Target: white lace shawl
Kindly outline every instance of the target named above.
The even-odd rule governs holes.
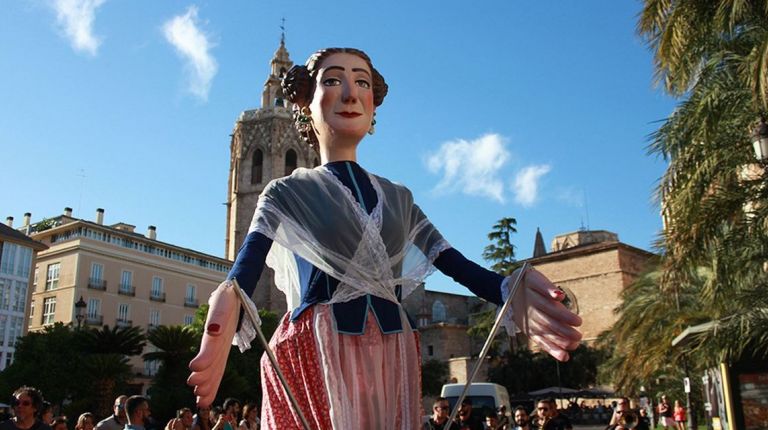
[[[369,215],[354,198],[351,191],[327,168],[321,166],[314,169],[298,168],[289,176],[271,181],[260,195],[249,232],[258,231],[274,241],[265,263],[275,271],[275,284],[286,296],[289,310],[300,304],[300,284],[294,253],[340,282],[329,303],[345,302],[367,294],[373,295],[398,303],[394,287],[402,285],[401,297],[405,299],[434,269],[433,262],[441,252],[451,247],[414,202],[411,192],[403,186],[369,173],[369,177],[378,199],[377,205]]]

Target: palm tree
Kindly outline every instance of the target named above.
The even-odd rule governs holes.
[[[132,374],[128,358],[121,354],[115,353],[98,353],[96,354],[89,354],[84,357],[83,365],[90,380],[90,384],[93,390],[92,395],[93,401],[96,402],[94,413],[98,416],[107,416],[111,413],[114,396],[130,378]]]
[[[153,409],[157,416],[165,418],[171,418],[175,410],[181,405],[192,406],[194,398],[191,388],[186,385],[186,379],[189,373],[187,365],[195,354],[200,341],[200,336],[187,326],[165,326],[161,325],[149,331],[146,338],[156,350],[143,354],[144,361],[156,360],[161,363],[148,392],[153,396]]]
[[[654,52],[657,79],[662,82],[669,93],[678,96],[684,95],[697,83],[703,69],[726,59],[735,60],[738,64],[740,78],[749,88],[756,106],[765,112],[768,83],[768,2],[759,0],[724,0],[703,2],[694,0],[673,1],[663,0],[646,0],[637,26],[639,34],[645,38]]]
[[[199,336],[186,326],[166,326],[162,325],[150,330],[147,334],[147,340],[158,350],[143,354],[144,361],[159,360],[163,365],[170,366],[175,366],[179,365],[186,366],[186,364],[194,355],[200,341]]]
[[[111,329],[107,324],[100,329],[94,328],[80,332],[80,344],[84,351],[96,354],[120,354],[126,356],[140,355],[145,345],[145,337],[140,327],[120,327],[116,326]]]
[[[763,262],[768,261],[765,202],[767,197],[763,177],[746,177],[742,173],[753,165],[749,133],[756,120],[766,115],[768,90],[768,4],[764,1],[717,1],[713,2],[646,0],[638,24],[638,31],[647,41],[654,52],[656,76],[670,94],[685,99],[652,137],[650,151],[668,160],[669,166],[659,185],[658,196],[663,209],[665,227],[659,246],[663,256],[652,281],[645,279],[625,297],[620,323],[612,333],[624,350],[643,354],[635,357],[645,375],[660,365],[664,354],[708,350],[701,356],[719,359],[740,357],[748,344],[753,351],[766,350],[766,336],[756,330],[765,326],[765,301],[755,297],[765,281]],[[654,321],[669,323],[674,335],[688,326],[707,320],[721,321],[718,332],[704,333],[675,352],[653,349],[635,350],[632,341],[641,342],[643,338],[632,335],[633,313],[645,315]],[[655,295],[672,301],[674,308],[659,310],[656,318],[641,311],[653,306],[642,301],[652,299]],[[653,331],[645,328],[639,320],[638,330],[650,336]],[[755,311],[744,311],[755,303],[762,307]]]

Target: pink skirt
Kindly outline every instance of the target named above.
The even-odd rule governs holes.
[[[402,333],[382,334],[373,314],[370,310],[363,335],[347,335],[336,332],[331,306],[319,304],[305,311],[297,321],[291,322],[289,313],[284,316],[270,343],[289,386],[312,429],[331,429],[374,428],[387,430],[420,428],[422,412],[421,403],[421,369],[418,334],[407,329]],[[303,429],[301,423],[281,385],[276,373],[265,354],[261,360],[262,387],[263,397],[261,422],[264,429]]]

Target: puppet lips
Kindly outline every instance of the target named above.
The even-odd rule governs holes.
[[[362,114],[354,112],[338,112],[337,114],[343,117],[348,118],[355,118],[361,116]]]

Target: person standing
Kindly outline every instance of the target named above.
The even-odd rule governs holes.
[[[127,422],[125,407],[125,403],[128,397],[125,395],[120,395],[115,400],[113,408],[113,415],[98,422],[95,427],[95,430],[122,430],[125,426]]]
[[[259,411],[257,406],[254,402],[250,402],[245,404],[243,408],[243,418],[239,425],[239,430],[258,430],[260,427]]]
[[[75,426],[75,430],[94,430],[94,424],[95,420],[93,414],[89,412],[85,412],[79,416]]]
[[[142,396],[135,395],[128,398],[125,402],[125,410],[127,419],[127,423],[124,428],[126,430],[145,430],[145,424],[151,415],[151,412],[148,399]]]
[[[661,395],[661,401],[658,406],[659,423],[662,427],[666,429],[671,428],[676,428],[675,424],[673,420],[673,411],[671,406],[669,403],[666,395]]]
[[[514,411],[514,415],[513,417],[514,421],[514,425],[511,430],[532,430],[531,424],[531,420],[527,410],[522,406],[517,406]]]
[[[438,397],[433,403],[432,415],[423,426],[423,430],[443,430],[450,414],[450,408],[448,400],[444,397]],[[454,422],[445,430],[459,430],[458,424]]]
[[[675,400],[674,405],[673,417],[675,422],[676,428],[678,430],[686,430],[686,409],[679,400]]]
[[[26,386],[22,386],[15,391],[11,400],[14,413],[14,417],[0,423],[0,430],[51,430],[50,426],[36,418],[43,405],[43,398],[41,392],[34,388]]]

